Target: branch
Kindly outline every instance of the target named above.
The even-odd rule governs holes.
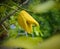
[[[7,19],[15,13],[20,9],[22,5],[26,4],[29,0],[24,1],[17,9],[16,9],[11,13],[4,18],[2,20],[1,18],[0,25]]]

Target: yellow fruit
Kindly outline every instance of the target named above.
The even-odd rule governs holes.
[[[27,29],[27,26],[26,21],[20,14],[18,17],[18,22],[21,27],[25,29]]]
[[[38,26],[39,25],[37,21],[29,14],[24,10],[23,11],[22,10],[20,14],[23,14],[24,18],[26,19],[28,23],[32,23]]]
[[[24,10],[22,10],[19,14],[18,18],[18,22],[21,27],[26,31],[29,33],[33,32],[32,31],[32,25],[35,24],[37,26],[39,26],[39,23],[30,15]]]

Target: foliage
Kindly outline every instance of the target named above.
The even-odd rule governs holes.
[[[11,38],[15,37],[13,38],[20,36],[27,36],[30,37],[28,36],[33,37],[40,37],[44,39],[48,38],[57,33],[58,31],[60,34],[60,2],[56,0],[55,1],[51,0],[51,2],[48,1],[49,0],[44,1],[46,0],[28,0],[30,1],[25,4],[21,6],[20,7],[21,3],[24,3],[22,2],[26,0],[8,0],[10,1],[5,0],[7,1],[1,0],[0,5],[0,21],[6,17],[8,16],[6,15],[8,15],[14,11],[15,9],[20,8],[18,10],[3,22],[2,23],[6,28],[6,30],[3,26],[2,28],[0,27],[1,28],[0,31],[0,37],[2,35],[3,31],[3,30],[8,31],[7,35],[8,34],[7,38],[9,38],[13,37]],[[21,27],[21,25],[20,27],[17,21],[17,18],[20,11],[23,11],[21,10],[26,10],[37,22],[38,20],[39,26],[40,27],[37,27],[33,26],[33,32],[34,33],[30,34],[24,31]],[[50,3],[52,2],[52,4],[49,4]],[[48,4],[46,3],[48,2]]]

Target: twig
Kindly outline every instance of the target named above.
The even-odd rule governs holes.
[[[0,21],[0,25],[1,24],[7,19],[15,13],[18,9],[18,8],[15,10],[4,18]]]
[[[8,31],[4,25],[2,23],[2,26],[7,33],[8,33]]]
[[[29,0],[27,0],[24,2],[16,9],[11,13],[4,18],[2,20],[1,18],[0,25],[7,19],[15,13],[20,9],[22,5],[26,4]]]
[[[26,0],[23,4],[22,2],[23,5],[27,3],[29,0]]]

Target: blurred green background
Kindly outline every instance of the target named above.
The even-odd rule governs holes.
[[[48,38],[58,33],[60,33],[60,1],[58,0],[1,0],[0,3],[0,22],[2,22],[2,24],[0,26],[0,41],[4,41],[7,40],[5,39],[16,38],[24,36],[33,38],[38,37],[39,39],[39,37],[43,39],[43,40]],[[33,30],[32,34],[30,34],[24,31],[19,25],[17,21],[18,13],[22,10],[26,10],[35,20],[39,22],[39,27],[37,27],[33,26]],[[15,9],[19,8],[17,11],[10,16],[10,12],[11,14]],[[7,19],[3,21],[4,18],[5,18]],[[8,14],[10,17],[7,17]],[[22,7],[21,5],[22,3]]]

